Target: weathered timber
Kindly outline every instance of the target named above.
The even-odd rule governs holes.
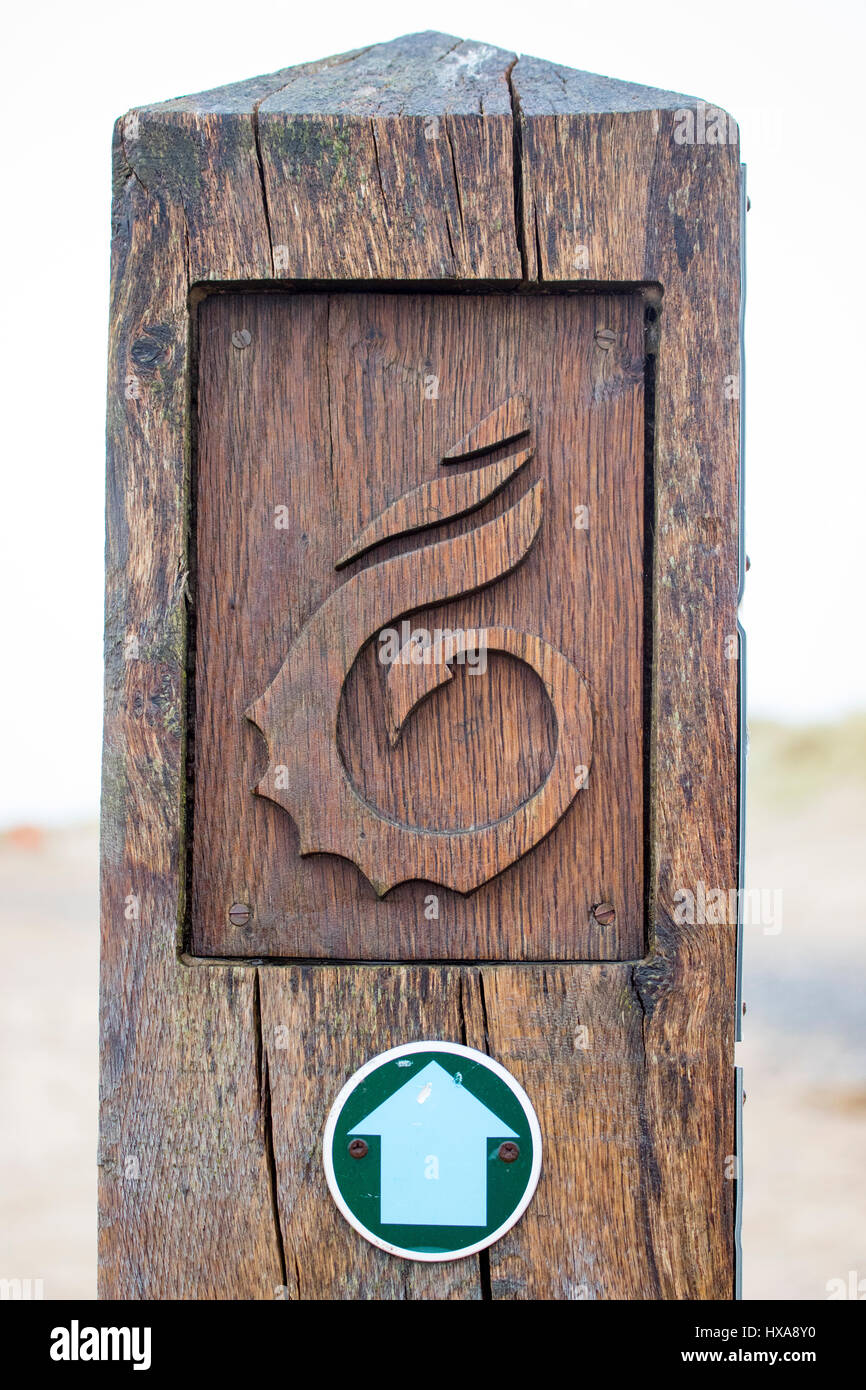
[[[477,1259],[431,1267],[393,1260],[361,1242],[331,1207],[321,1170],[320,1130],[330,1101],[355,1066],[390,1044],[436,1036],[488,1048],[528,1089],[545,1137],[545,1172],[526,1217],[488,1255],[493,1298],[729,1298],[733,1290],[733,1075],[735,928],[680,923],[675,898],[680,887],[737,884],[737,662],[729,644],[736,632],[738,400],[724,385],[739,373],[739,169],[736,143],[680,142],[676,114],[694,100],[610,81],[431,33],[131,113],[116,127],[109,376],[100,1173],[100,1292],[105,1298],[246,1297],[480,1298],[487,1288]],[[647,916],[635,956],[615,962],[408,965],[205,963],[186,954],[193,784],[188,724],[195,676],[194,341],[198,303],[207,288],[256,291],[271,283],[335,294],[343,281],[420,287],[636,291],[652,309],[653,428],[647,453],[651,576],[646,614]],[[331,566],[376,512],[357,496]]]

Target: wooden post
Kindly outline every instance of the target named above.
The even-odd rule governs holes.
[[[119,1298],[716,1299],[734,1296],[737,1177],[734,1070],[738,859],[738,565],[740,174],[734,122],[706,105],[429,32],[129,114],[116,124],[109,384],[103,898],[100,1294]],[[533,1100],[545,1145],[540,1187],[519,1223],[480,1256],[434,1264],[400,1260],[365,1242],[343,1219],[326,1190],[321,1151],[324,1120],[343,1082],[375,1053],[425,1038],[467,1043],[505,1065]]]

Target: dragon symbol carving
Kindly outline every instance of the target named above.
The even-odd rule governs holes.
[[[585,680],[566,657],[539,636],[498,626],[442,635],[432,643],[424,661],[410,660],[406,648],[396,654],[385,683],[388,732],[393,745],[416,704],[451,678],[450,662],[480,647],[508,653],[531,667],[542,680],[557,721],[556,751],[546,780],[520,805],[496,822],[453,831],[418,828],[390,820],[362,799],[350,780],[338,750],[337,725],[343,685],[360,651],[377,631],[410,613],[492,584],[513,570],[526,556],[539,533],[543,511],[542,483],[538,481],[507,512],[465,534],[397,556],[356,572],[320,606],[296,637],[276,678],[245,713],[266,738],[270,763],[255,791],[288,810],[299,828],[300,854],[331,853],[355,862],[380,896],[406,880],[426,880],[467,894],[521,858],[551,832],[584,784],[592,756],[592,711]],[[501,489],[534,455],[531,446],[473,471],[443,476],[406,492],[366,526],[334,567],[340,570],[386,539],[431,527],[474,511]],[[529,405],[517,395],[492,412],[443,458],[445,465],[468,459],[530,434]]]

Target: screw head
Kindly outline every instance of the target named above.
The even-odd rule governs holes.
[[[521,1153],[518,1145],[511,1141],[507,1141],[500,1145],[498,1152],[498,1157],[504,1162],[509,1164],[515,1162]]]
[[[241,329],[232,333],[231,339],[233,346],[237,349],[242,350],[246,348],[250,345],[252,338],[250,331],[246,329]]]
[[[366,1141],[360,1138],[351,1140],[348,1146],[348,1152],[351,1157],[355,1159],[361,1159],[365,1157],[369,1151],[369,1147]]]
[[[600,925],[607,926],[613,924],[615,920],[616,914],[614,906],[609,902],[604,902],[594,906],[592,910],[593,916]]]
[[[607,351],[613,346],[616,340],[616,333],[612,330],[608,328],[602,328],[595,331],[595,342],[600,349]]]
[[[235,903],[230,906],[228,915],[230,922],[235,926],[244,926],[249,921],[252,914],[250,909],[247,905],[239,903]]]

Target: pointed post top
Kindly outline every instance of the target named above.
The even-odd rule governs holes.
[[[640,111],[687,108],[697,104],[694,97],[605,77],[515,53],[479,41],[426,30],[196,94],[138,109],[155,113],[228,114],[260,113],[302,115],[346,115],[364,117],[462,115],[511,115],[518,107],[524,115]]]

